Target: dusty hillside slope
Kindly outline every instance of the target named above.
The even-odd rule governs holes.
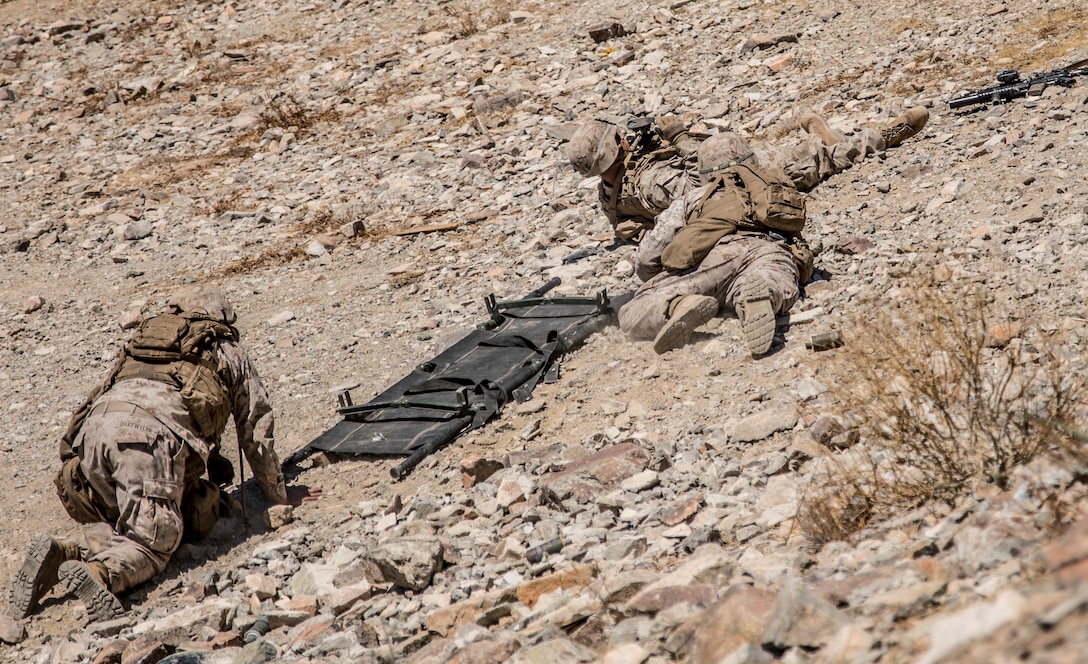
[[[157,662],[178,651],[205,662],[659,662],[1080,661],[1085,648],[1083,485],[1076,431],[1088,320],[1081,274],[1088,262],[1086,82],[1000,107],[955,114],[945,102],[1010,67],[1032,72],[1088,56],[1088,12],[1075,0],[1042,3],[861,1],[469,2],[250,0],[222,3],[12,1],[0,3],[0,577],[5,587],[35,532],[75,533],[54,495],[55,443],[73,409],[104,374],[133,321],[158,310],[171,288],[196,279],[226,288],[277,410],[277,446],[286,457],[336,422],[335,392],[352,384],[357,402],[376,394],[483,320],[484,295],[516,296],[560,275],[564,294],[625,293],[636,288],[631,247],[613,247],[594,187],[566,165],[562,142],[578,120],[674,112],[708,132],[730,129],[777,142],[797,139],[796,115],[813,107],[846,132],[924,104],[932,117],[922,134],[835,177],[812,191],[807,237],[821,249],[818,274],[767,358],[746,357],[735,318],[716,319],[685,348],[660,357],[609,327],[563,361],[561,379],[429,459],[402,483],[389,480],[393,460],[305,463],[296,481],[325,488],[322,500],[265,522],[256,493],[249,493],[250,527],[232,518],[200,545],[185,545],[165,575],[127,595],[124,620],[89,627],[79,603],[52,597],[25,622],[0,616],[0,660],[7,662]],[[830,329],[845,332],[844,348],[814,353],[804,341]],[[241,634],[263,613],[273,631],[244,649]],[[559,536],[568,545],[531,563],[526,551]],[[597,43],[588,28],[611,21],[624,29]],[[597,253],[566,265],[562,259],[581,248]]]

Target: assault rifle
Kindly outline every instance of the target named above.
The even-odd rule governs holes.
[[[662,136],[653,116],[644,116],[628,120],[626,138],[628,143],[631,147],[632,151],[638,154],[651,152],[661,147]]]
[[[956,109],[973,105],[990,103],[995,105],[1026,96],[1039,96],[1047,86],[1055,85],[1070,87],[1075,84],[1075,77],[1088,75],[1088,58],[1069,66],[1046,72],[1033,74],[1028,78],[1022,78],[1020,72],[1013,70],[1002,70],[997,77],[999,85],[985,88],[948,101],[949,109]]]

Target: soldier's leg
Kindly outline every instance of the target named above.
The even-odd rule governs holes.
[[[180,506],[188,447],[156,419],[143,413],[110,412],[99,418],[90,418],[86,424],[81,466],[90,483],[109,502],[115,501],[121,516],[115,525],[113,535],[105,547],[88,558],[87,563],[102,563],[108,573],[109,590],[116,594],[151,578],[162,571],[181,541],[182,521]]]
[[[655,351],[660,353],[684,345],[690,337],[692,331],[713,317],[724,297],[729,284],[742,266],[746,250],[744,243],[736,244],[737,236],[727,236],[717,244],[697,267],[682,273],[661,273],[641,287],[632,300],[619,311],[620,327],[630,340],[655,340]]]
[[[730,283],[724,299],[726,304],[736,310],[749,351],[755,357],[765,354],[771,346],[775,329],[775,316],[789,310],[799,296],[797,268],[792,256],[786,248],[777,243],[752,237],[748,242],[748,252],[737,277]]]
[[[777,149],[777,161],[799,190],[808,191],[827,178],[849,168],[874,153],[884,149],[884,141],[879,130],[866,127],[854,136],[846,137],[830,145],[818,136],[811,136],[798,144]]]

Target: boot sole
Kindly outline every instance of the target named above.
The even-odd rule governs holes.
[[[768,352],[773,341],[776,321],[770,297],[770,287],[762,277],[757,275],[746,280],[742,294],[743,310],[742,329],[748,349],[753,357],[758,357],[764,355]]]
[[[653,346],[655,353],[660,354],[682,347],[688,343],[693,332],[714,317],[718,309],[718,303],[714,298],[709,297],[701,300],[694,306],[674,315],[656,335]]]
[[[37,536],[31,544],[25,562],[13,580],[9,597],[9,601],[14,617],[18,619],[25,618],[37,608],[42,597],[47,594],[58,581],[58,569],[65,560],[62,547],[53,538],[46,536]]]
[[[124,616],[125,610],[118,599],[105,587],[98,580],[85,564],[77,561],[68,561],[61,565],[59,571],[60,580],[65,586],[70,594],[77,596],[84,604],[93,622],[99,622]]]

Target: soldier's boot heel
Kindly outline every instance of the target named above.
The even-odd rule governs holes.
[[[66,561],[78,558],[78,547],[75,543],[59,540],[46,535],[39,535],[32,541],[26,558],[22,567],[14,577],[10,590],[9,601],[14,618],[22,619],[31,614],[38,606],[40,601],[58,581],[58,572],[60,565]]]
[[[108,588],[105,581],[87,564],[80,561],[68,561],[61,565],[59,571],[60,580],[66,587],[69,593],[79,598],[84,604],[92,622],[97,622],[114,619],[124,615],[125,610],[119,600]]]
[[[771,290],[765,279],[757,274],[747,277],[741,291],[741,306],[738,311],[747,348],[753,357],[760,357],[768,352],[772,344],[775,330],[775,314],[771,298]]]
[[[885,143],[885,148],[893,148],[898,146],[904,141],[920,132],[928,122],[929,114],[925,107],[917,106],[909,109],[894,119],[880,131]]]
[[[717,312],[719,306],[717,300],[713,297],[701,295],[685,295],[675,299],[670,307],[672,313],[669,319],[657,334],[654,340],[653,349],[658,355],[686,345],[695,329],[712,319]]]

